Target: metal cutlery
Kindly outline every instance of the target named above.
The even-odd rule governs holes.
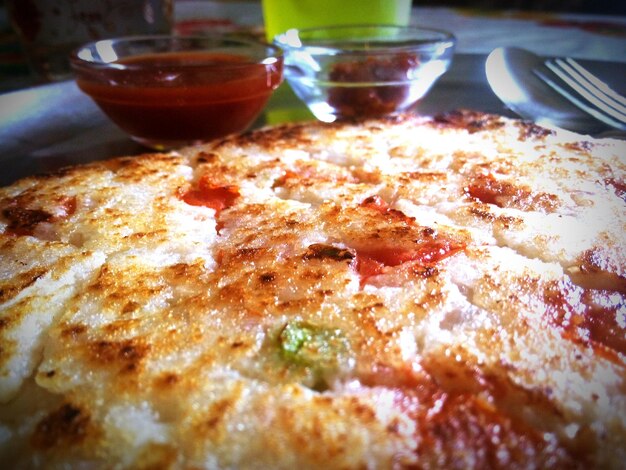
[[[573,59],[569,58],[562,59],[557,58],[545,60],[544,67],[537,67],[533,71],[540,79],[555,91],[579,108],[605,124],[617,129],[626,130],[626,98],[616,92],[604,82],[594,75]]]
[[[589,135],[626,138],[626,131],[617,119],[609,116],[610,125],[596,116],[604,117],[606,113],[600,115],[600,111],[593,111],[595,116],[575,105],[561,94],[557,92],[538,75],[543,76],[583,104],[586,100],[581,97],[560,78],[545,65],[546,59],[527,50],[515,47],[501,47],[495,49],[489,54],[485,63],[486,78],[493,92],[503,103],[509,109],[525,119],[531,120],[541,125],[556,126]],[[596,87],[602,90],[609,87],[596,82]],[[619,103],[621,98],[612,98]]]

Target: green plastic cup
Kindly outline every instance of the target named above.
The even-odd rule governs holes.
[[[367,24],[407,25],[410,21],[411,0],[262,0],[264,20],[267,40],[271,42],[276,35],[292,28],[300,29],[332,25]]]

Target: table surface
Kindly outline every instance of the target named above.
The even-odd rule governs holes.
[[[457,51],[461,53],[486,54],[498,46],[522,46],[542,56],[569,56],[575,58],[626,62],[626,16],[594,15],[500,10],[496,11],[426,7],[413,7],[411,22],[418,25],[452,31],[458,39]],[[209,20],[206,24],[236,24],[252,27],[261,25],[263,20],[259,2],[241,1],[215,2],[203,0],[176,0],[175,11],[177,22],[184,23],[191,20],[197,24],[204,18]]]
[[[458,108],[467,108],[513,116],[490,90],[485,77],[484,62],[487,54],[498,46],[519,46],[545,56],[570,56],[581,59],[598,61],[606,67],[608,61],[619,63],[617,69],[623,80],[626,68],[626,17],[533,14],[518,12],[481,12],[443,8],[413,8],[412,23],[453,31],[458,39],[457,53],[451,68],[437,83],[415,110],[420,113],[431,114]],[[146,152],[145,148],[133,142],[104,116],[91,100],[81,93],[72,81],[34,86],[31,78],[17,67],[6,73],[0,53],[0,93],[0,130],[0,185],[8,184],[21,177],[67,165],[122,155],[131,155]],[[212,28],[216,27],[259,29],[262,22],[260,7],[256,2],[223,2],[176,0],[176,27]],[[285,83],[272,98],[267,108],[254,126],[287,120],[312,118]]]

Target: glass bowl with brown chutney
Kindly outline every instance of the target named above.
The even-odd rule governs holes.
[[[345,118],[374,117],[410,110],[425,95],[441,75],[447,71],[451,63],[457,39],[450,32],[413,26],[375,25],[349,25],[297,30],[292,29],[275,37],[273,43],[283,49],[285,58],[285,78],[295,93],[319,120],[329,122]]]

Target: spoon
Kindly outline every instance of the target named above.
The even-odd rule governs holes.
[[[580,133],[595,134],[607,129],[605,125],[576,107],[567,100],[555,92],[532,72],[535,68],[542,67],[545,59],[521,48],[509,47],[501,47],[492,51],[487,58],[485,65],[485,69],[488,82],[495,94],[508,108],[525,119],[531,120],[541,125],[556,126]]]

